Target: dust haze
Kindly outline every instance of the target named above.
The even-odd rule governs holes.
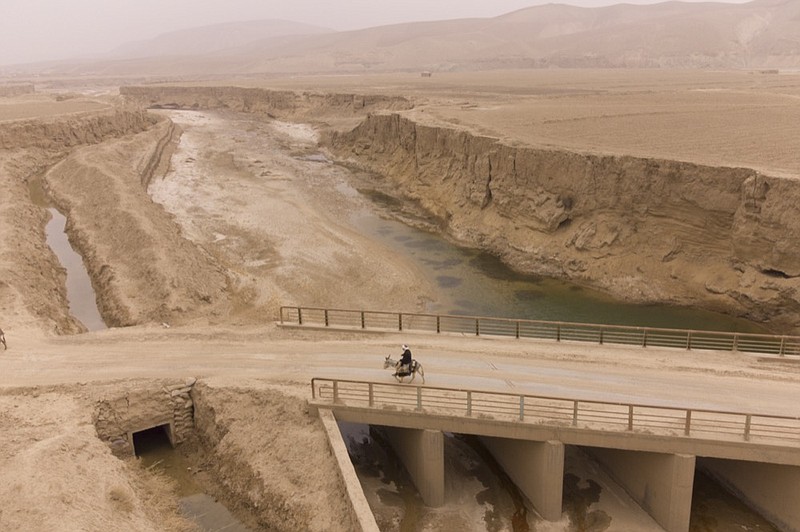
[[[441,0],[434,2],[419,0],[385,0],[377,10],[373,2],[362,0],[340,0],[329,2],[314,0],[301,0],[290,2],[247,0],[191,2],[184,0],[119,0],[112,3],[99,0],[79,0],[67,3],[53,0],[5,0],[2,7],[4,16],[0,20],[0,66],[34,62],[105,56],[130,43],[154,38],[165,33],[223,23],[278,20],[337,31],[346,31],[393,24],[462,18],[493,17],[542,3],[530,0],[501,0],[490,2],[475,0]],[[576,6],[593,7],[610,4],[609,0],[582,0],[571,3]],[[654,3],[646,0],[632,3]]]
[[[446,504],[437,510],[407,502],[400,488],[378,476],[356,480],[346,460],[334,459],[341,445],[310,406],[310,381],[318,377],[392,384],[382,359],[407,342],[425,367],[425,386],[617,401],[796,417],[800,380],[800,161],[800,0],[757,0],[749,3],[553,4],[518,2],[342,2],[4,2],[0,36],[0,322],[7,344],[0,359],[0,530],[68,530],[194,531],[175,474],[134,457],[134,432],[166,426],[187,465],[180,472],[252,530],[359,531],[364,516],[381,531],[512,529],[513,500],[490,478],[483,484],[463,448],[448,459]],[[523,275],[569,282],[575,293],[590,289],[624,304],[699,309],[782,336],[780,354],[555,341],[344,328],[289,327],[278,323],[283,305],[424,312],[452,295],[392,241],[364,230],[364,219],[408,224],[457,245],[487,253]],[[661,524],[578,447],[567,453],[568,484],[559,518],[545,522],[526,501],[525,527],[556,532],[583,531],[590,522],[611,530],[661,530]],[[712,492],[682,506],[691,531],[800,529],[800,489],[795,467],[782,497],[763,497],[746,481],[730,477],[738,497]],[[90,332],[72,313],[64,267],[45,239],[52,208],[65,215],[67,244],[81,255],[105,329]],[[364,490],[364,507],[343,495]]]

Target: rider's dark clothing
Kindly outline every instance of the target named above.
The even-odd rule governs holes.
[[[405,349],[402,354],[400,364],[401,362],[401,366],[406,366],[406,371],[410,371],[410,365],[412,361],[412,354],[410,350],[411,349]]]

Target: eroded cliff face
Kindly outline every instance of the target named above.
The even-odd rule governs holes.
[[[79,113],[74,115],[63,115],[48,119],[22,120],[0,123],[0,147],[4,150],[14,150],[32,148],[39,148],[49,150],[63,150],[86,144],[96,144],[110,138],[118,137],[134,132],[142,131],[156,123],[157,118],[141,109],[120,109],[108,111]]]
[[[413,108],[412,103],[405,98],[377,95],[299,92],[237,87],[126,86],[120,88],[120,94],[129,101],[152,108],[191,109],[202,109],[211,110],[228,109],[233,111],[268,115],[272,117],[285,119],[294,118],[316,119],[333,114],[338,116],[357,115],[383,110],[392,110],[396,111]]]
[[[384,177],[388,191],[416,200],[439,220],[444,232],[459,243],[484,249],[499,256],[518,271],[563,278],[602,289],[617,297],[634,302],[667,302],[722,311],[763,321],[777,331],[799,330],[800,320],[797,291],[800,286],[800,252],[792,243],[800,225],[800,181],[770,177],[749,169],[702,166],[685,162],[617,156],[602,156],[506,145],[496,140],[453,128],[421,124],[398,114],[371,115],[350,132],[331,134],[326,142],[337,155]]]

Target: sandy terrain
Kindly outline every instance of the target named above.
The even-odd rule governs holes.
[[[411,342],[433,385],[524,389],[539,394],[569,392],[586,398],[631,397],[649,401],[792,414],[800,387],[800,366],[790,361],[764,361],[752,356],[687,353],[682,351],[604,348],[452,337],[381,335],[285,330],[272,325],[279,303],[416,310],[436,293],[420,274],[386,247],[367,240],[349,225],[352,213],[366,207],[356,195],[347,200],[346,173],[318,158],[312,126],[209,113],[178,113],[174,120],[183,130],[180,145],[160,124],[121,127],[101,144],[89,144],[75,150],[11,149],[0,156],[0,171],[9,184],[0,199],[0,310],[9,348],[0,355],[0,530],[190,530],[192,526],[177,513],[177,498],[164,480],[131,460],[119,461],[96,435],[93,423],[100,402],[121,400],[168,381],[196,377],[209,418],[202,421],[209,489],[232,506],[250,526],[281,530],[350,530],[352,526],[319,424],[304,409],[313,376],[390,380],[379,360],[402,342]],[[29,200],[32,176],[42,179],[57,205],[73,213],[71,237],[87,258],[105,314],[112,325],[144,324],[70,336],[54,334],[81,330],[68,316],[60,267],[42,242],[46,211]],[[503,122],[503,111],[464,109],[453,97],[436,119],[468,121],[474,110],[490,129]],[[443,530],[461,514],[463,493],[455,493],[455,503],[429,519],[427,530]],[[647,516],[614,514],[616,530],[647,530]],[[171,171],[153,153],[167,141],[173,145]],[[573,530],[568,513],[562,521],[536,530]],[[264,150],[259,134],[282,146],[280,150]],[[607,500],[593,508],[611,512],[619,500]],[[546,135],[550,140],[568,134],[554,126]],[[621,133],[607,144],[619,148],[626,137]],[[781,96],[774,112],[786,111]],[[143,191],[147,181],[152,200]]]
[[[113,104],[95,99],[89,99],[76,94],[64,95],[54,98],[48,95],[36,94],[32,94],[13,98],[0,98],[0,122],[7,121],[44,118],[89,112],[107,110],[111,108]]]

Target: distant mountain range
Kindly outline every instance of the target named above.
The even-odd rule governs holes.
[[[165,34],[150,40],[124,45],[102,60],[47,64],[47,71],[64,74],[194,76],[305,73],[349,73],[418,70],[442,71],[552,67],[648,68],[659,67],[692,68],[800,68],[800,0],[757,0],[744,4],[667,2],[653,5],[622,4],[597,8],[583,8],[558,4],[530,7],[498,17],[400,24],[343,32],[286,21],[263,21],[222,24]]]
[[[294,35],[314,35],[334,32],[334,30],[285,20],[260,20],[239,22],[225,23],[164,33],[151,39],[128,43],[119,47],[111,52],[111,56],[118,58],[132,58],[172,56],[205,55],[250,44],[264,39]]]

